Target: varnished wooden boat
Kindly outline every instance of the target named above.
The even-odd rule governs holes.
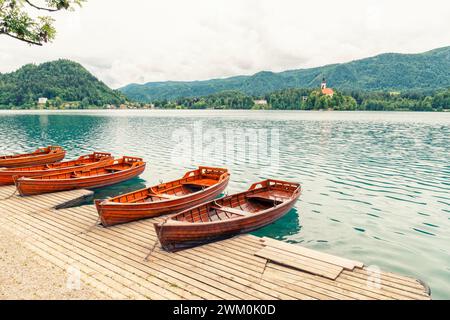
[[[287,213],[293,206],[301,194],[301,186],[297,183],[274,180],[266,180],[252,185],[247,191],[202,204],[169,217],[166,221],[154,224],[156,233],[163,248],[170,251],[193,246],[243,233],[249,232],[267,225],[275,221]]]
[[[165,214],[178,212],[213,199],[222,193],[228,184],[230,175],[227,169],[207,167],[200,167],[196,170],[188,172],[180,179],[164,183],[148,188],[125,194],[106,200],[96,200],[95,203],[103,226],[110,226],[118,224],[125,223],[141,219],[159,216]]]
[[[114,161],[114,158],[108,153],[95,152],[88,155],[84,155],[75,160],[54,163],[50,164],[16,168],[9,168],[0,169],[0,185],[7,185],[14,184],[14,181],[21,177],[33,177],[51,174],[56,174],[83,168],[84,169],[93,168],[105,165]]]
[[[90,189],[108,186],[128,180],[141,174],[145,169],[146,163],[140,158],[126,156],[122,158],[114,160],[114,162],[95,168],[79,169],[58,174],[45,175],[37,177],[25,178],[20,178],[15,181],[17,189],[22,196],[32,195],[84,188]]]
[[[62,147],[58,146],[49,146],[47,147],[39,148],[35,151],[31,153],[25,154],[10,155],[4,156],[0,156],[0,167],[11,168],[39,165],[42,164],[48,164],[57,162],[63,159],[65,155],[65,151]]]

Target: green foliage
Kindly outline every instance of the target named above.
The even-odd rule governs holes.
[[[201,97],[224,91],[236,90],[250,96],[262,96],[274,91],[291,88],[318,88],[324,75],[327,79],[329,86],[342,91],[349,91],[353,90],[374,92],[379,91],[387,91],[434,90],[450,87],[450,47],[446,47],[419,54],[386,54],[342,64],[337,64],[316,68],[287,71],[279,73],[261,72],[251,76],[241,76],[224,79],[218,79],[205,81],[183,82],[159,82],[140,85],[132,84],[120,89],[126,95],[130,98],[141,102],[150,102],[160,100],[173,100],[183,97]]]
[[[440,109],[450,109],[450,87],[449,89],[440,91],[435,95],[432,97],[431,104],[433,108]]]
[[[0,33],[31,44],[38,45],[52,41],[55,37],[56,31],[53,25],[54,20],[49,16],[40,16],[36,18],[32,17],[29,13],[30,9],[37,11],[53,12],[63,10],[71,10],[76,6],[80,6],[86,0],[46,0],[46,6],[43,7],[35,4],[33,0],[0,0]]]
[[[332,97],[322,94],[320,90],[304,89],[285,89],[268,94],[265,97],[272,109],[291,110],[324,110],[328,109],[339,110],[357,110],[357,102],[352,96],[344,96],[341,92],[336,92]]]
[[[279,109],[283,110],[290,109],[312,109],[308,106],[310,105],[306,106],[304,99],[308,99],[310,101],[308,102],[315,101],[316,98],[311,89],[286,89],[284,90],[276,91],[269,94],[265,95],[265,98],[272,107],[274,109]]]
[[[392,94],[388,92],[365,92],[355,91],[348,93],[344,93],[337,90],[333,96],[323,95],[319,89],[290,88],[290,89],[279,90],[262,96],[252,97],[237,91],[227,91],[203,97],[178,99],[174,101],[163,100],[155,102],[155,108],[174,109],[178,108],[189,109],[204,109],[208,108],[221,109],[264,109],[287,110],[330,110],[351,111],[356,110],[379,111],[435,111],[450,110],[450,88],[427,94],[415,92],[408,92],[401,94]],[[269,103],[266,105],[255,105],[254,100],[264,98]]]
[[[178,99],[173,102],[165,100],[155,102],[155,107],[169,109],[173,109],[179,106],[184,108],[195,109],[204,109],[208,108],[219,109],[250,109],[254,106],[253,98],[242,93],[237,91],[227,91],[203,97],[191,98],[186,98]]]
[[[90,106],[96,106],[100,107],[109,104],[120,104],[128,101],[120,92],[110,89],[91,74],[79,64],[68,60],[59,60],[52,62],[44,63],[40,65],[29,64],[12,73],[0,75],[0,107],[6,108],[15,107],[20,107],[24,108],[35,107],[37,102],[40,97],[45,97],[51,100],[51,107],[60,108],[66,102],[79,102],[79,108],[87,108]]]
[[[353,96],[358,103],[358,110],[379,111],[407,110],[412,111],[441,111],[445,109],[450,109],[450,88],[430,92],[425,92],[411,91],[398,94],[399,93],[381,92],[351,92],[350,95]]]

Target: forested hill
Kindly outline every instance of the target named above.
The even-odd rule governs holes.
[[[30,64],[26,65],[14,72],[5,74],[0,74],[0,108],[17,107],[30,108],[34,106],[40,97],[49,98],[54,107],[58,107],[65,102],[77,102],[76,106],[80,108],[91,106],[102,106],[106,104],[119,104],[127,100],[122,93],[111,89],[95,77],[82,66],[80,64],[67,60],[59,60],[38,65]]]
[[[450,87],[450,46],[419,54],[405,54],[387,53],[373,57],[341,64],[330,65],[316,68],[287,71],[279,73],[261,72],[251,76],[241,76],[224,79],[217,79],[204,81],[184,82],[152,82],[142,85],[132,84],[120,89],[129,98],[144,102],[148,102],[165,99],[170,100],[181,97],[195,97],[208,95],[229,90],[237,90],[252,96],[261,96],[274,91],[289,88],[309,88],[318,87],[324,75],[327,79],[328,85],[340,90],[364,91],[409,90],[432,90]]]

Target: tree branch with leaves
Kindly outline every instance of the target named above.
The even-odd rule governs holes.
[[[44,11],[50,13],[67,10],[66,11],[74,10],[75,7],[80,7],[85,0],[22,0],[0,0],[0,35],[5,35],[32,45],[37,45],[41,46],[45,43],[50,42],[56,37],[56,31],[53,25],[54,19],[50,16],[39,16],[35,18],[29,15],[31,11]]]

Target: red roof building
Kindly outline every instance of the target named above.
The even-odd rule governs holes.
[[[330,96],[333,96],[334,94],[334,90],[330,88],[326,88],[322,89],[322,94]]]
[[[334,93],[334,90],[330,88],[327,88],[327,84],[325,79],[324,77],[321,85],[321,90],[322,94],[332,97],[333,97]]]

